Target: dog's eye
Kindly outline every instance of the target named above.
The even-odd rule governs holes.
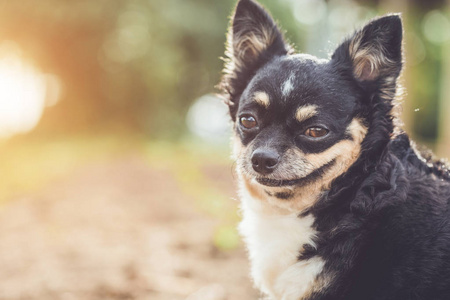
[[[305,135],[313,138],[317,138],[322,137],[328,134],[329,131],[327,129],[319,127],[310,127],[312,128],[308,128],[305,132]]]
[[[240,118],[240,122],[243,127],[247,129],[251,129],[257,126],[257,122],[255,118],[253,116],[249,115],[245,115],[241,117]]]

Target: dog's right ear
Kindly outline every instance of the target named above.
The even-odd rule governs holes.
[[[252,0],[240,0],[237,5],[230,26],[227,39],[227,48],[226,53],[227,57],[222,80],[220,85],[229,106],[232,119],[235,120],[235,116],[238,104],[238,99],[247,85],[258,69],[274,57],[285,55],[290,51],[289,45],[285,42],[282,34],[269,13],[260,5]]]

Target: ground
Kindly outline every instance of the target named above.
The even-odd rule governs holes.
[[[81,164],[63,175],[55,176],[44,185],[9,197],[0,207],[0,299],[80,299],[87,300],[102,299],[201,300],[245,300],[258,298],[248,277],[248,264],[243,246],[236,235],[235,226],[238,220],[236,195],[233,180],[232,163],[228,161],[215,163],[199,164],[191,161],[179,168],[176,158],[172,164],[161,161],[155,153],[134,152]],[[48,171],[42,168],[42,177]]]

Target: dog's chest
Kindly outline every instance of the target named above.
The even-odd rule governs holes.
[[[313,290],[317,288],[317,275],[323,270],[324,261],[317,256],[307,260],[297,260],[303,248],[303,245],[308,244],[314,246],[312,239],[316,233],[312,226],[314,220],[312,216],[308,216],[301,218],[296,215],[270,216],[260,214],[247,207],[243,204],[243,219],[240,225],[240,231],[244,238],[247,245],[251,262],[251,273],[256,286],[274,299],[293,300],[302,299]]]

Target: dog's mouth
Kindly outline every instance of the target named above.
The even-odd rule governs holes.
[[[312,172],[304,177],[296,179],[275,179],[263,177],[258,177],[254,179],[260,184],[271,187],[299,186],[305,185],[312,182],[316,180],[332,167],[336,163],[335,159],[334,159],[317,169]]]
[[[267,178],[256,178],[256,181],[261,184],[266,186],[273,187],[291,186],[296,185],[301,182],[303,178],[288,180],[279,180]]]

